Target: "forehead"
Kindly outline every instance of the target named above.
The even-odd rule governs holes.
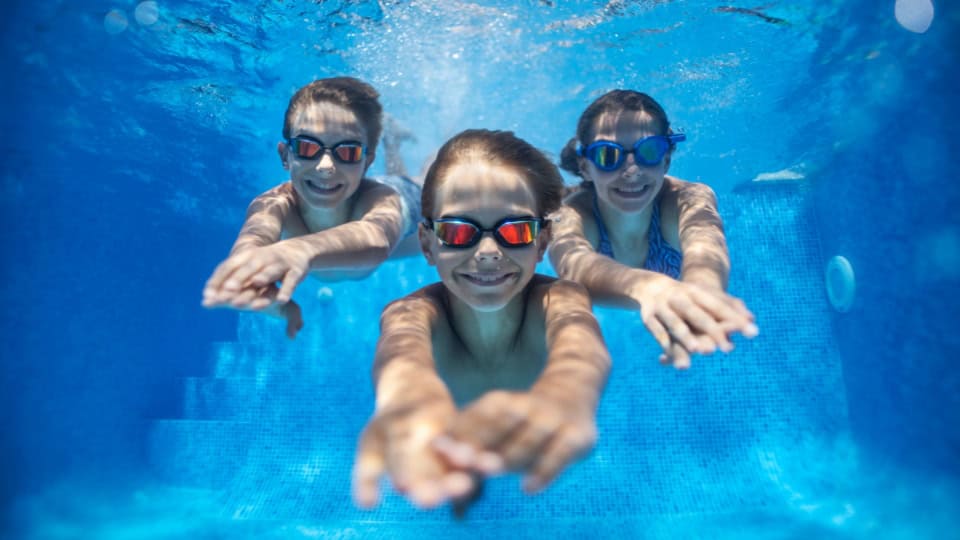
[[[340,105],[329,102],[310,102],[296,108],[291,119],[291,136],[312,135],[322,140],[325,136],[341,140],[348,139],[364,140],[366,136],[366,130],[355,113],[349,109]],[[322,141],[329,143],[337,141]]]
[[[660,123],[650,114],[644,111],[623,110],[615,112],[604,112],[597,116],[594,122],[594,138],[615,139],[623,138],[630,139],[641,136],[658,134],[661,129]]]
[[[456,163],[447,169],[445,175],[440,179],[435,198],[435,217],[454,215],[472,217],[488,225],[506,216],[537,215],[537,198],[528,181],[515,168],[481,161],[470,160]]]

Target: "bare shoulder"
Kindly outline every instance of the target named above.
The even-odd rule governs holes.
[[[249,206],[261,208],[268,207],[283,206],[288,208],[293,207],[297,207],[297,201],[294,189],[291,182],[287,181],[280,184],[266,191],[254,198]]]
[[[574,234],[584,236],[591,244],[595,245],[599,235],[593,213],[593,193],[588,190],[581,189],[567,196],[564,200],[563,206],[554,215],[555,220],[553,226],[554,240],[567,234]]]
[[[412,311],[435,312],[440,312],[443,308],[443,299],[444,289],[442,283],[438,282],[424,287],[405,296],[390,302],[383,310],[383,315],[385,318],[388,314],[403,313],[408,313]]]
[[[694,198],[715,200],[716,196],[714,190],[706,184],[699,182],[694,182],[683,180],[669,175],[665,177],[664,190],[664,199],[670,198],[674,201],[678,201],[687,198]]]
[[[372,209],[385,204],[390,205],[395,205],[399,211],[400,205],[400,196],[394,189],[375,180],[368,178],[363,178],[354,196],[355,202],[353,206],[353,219],[359,219]]]
[[[581,308],[590,309],[590,298],[587,289],[582,285],[573,281],[546,276],[537,273],[531,281],[531,304],[541,305],[544,311],[553,309],[564,310]]]

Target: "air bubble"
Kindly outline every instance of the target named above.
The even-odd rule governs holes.
[[[825,282],[828,299],[835,310],[841,313],[847,312],[853,304],[856,290],[855,275],[851,264],[844,256],[836,255],[828,261],[825,274]]]
[[[150,0],[139,2],[135,10],[135,18],[140,25],[149,26],[157,22],[159,18],[159,8],[157,3]]]
[[[104,19],[104,27],[107,33],[113,35],[123,32],[128,27],[128,20],[124,12],[116,9],[114,9],[107,13]]]
[[[931,25],[934,17],[934,7],[931,0],[897,0],[895,4],[895,15],[896,19],[900,25],[911,32],[920,33],[925,33]]]

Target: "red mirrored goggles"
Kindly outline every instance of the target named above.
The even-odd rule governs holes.
[[[467,218],[450,217],[433,220],[427,218],[424,223],[434,231],[442,245],[454,248],[469,248],[478,244],[484,232],[490,232],[500,246],[507,248],[530,246],[534,242],[541,229],[544,220],[542,218],[524,217],[506,218],[498,222],[491,228],[484,228],[474,221]]]
[[[356,141],[342,141],[327,148],[321,141],[305,136],[298,136],[288,140],[288,144],[293,152],[298,158],[305,159],[319,159],[325,151],[330,150],[333,157],[337,162],[348,164],[356,164],[363,160],[365,153],[365,148],[362,142]]]

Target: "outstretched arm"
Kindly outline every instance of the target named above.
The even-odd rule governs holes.
[[[398,193],[386,186],[376,184],[365,187],[357,204],[360,218],[329,229],[238,252],[218,267],[207,286],[226,296],[234,296],[247,289],[257,290],[277,282],[282,282],[275,299],[282,304],[289,301],[295,288],[311,271],[324,272],[338,270],[369,273],[387,258],[401,236],[402,210]]]
[[[223,289],[223,269],[233,263],[242,254],[276,243],[281,237],[284,221],[295,206],[292,186],[288,181],[256,197],[249,205],[245,221],[226,261],[220,264],[205,285],[202,304],[208,308],[226,306],[241,309],[249,309],[259,311],[285,319],[287,323],[286,335],[292,339],[303,326],[301,310],[295,302],[277,303],[276,299],[279,289],[273,284],[260,287],[252,287],[239,291],[228,292]]]
[[[381,319],[381,334],[377,347],[373,372],[376,389],[376,411],[360,438],[353,471],[353,490],[356,503],[363,507],[372,507],[379,501],[379,478],[386,473],[398,491],[404,493],[419,507],[432,508],[446,501],[462,497],[474,489],[474,481],[468,473],[451,469],[431,447],[431,442],[446,429],[456,413],[456,407],[446,386],[436,372],[431,342],[432,326],[440,315],[439,307],[427,291],[423,290],[386,306]]]
[[[742,303],[720,290],[681,282],[659,273],[627,266],[596,252],[584,234],[583,217],[576,209],[565,205],[558,214],[558,221],[554,223],[554,239],[550,249],[550,259],[559,276],[583,284],[595,300],[631,309],[639,309],[644,323],[664,351],[674,358],[674,366],[680,368],[690,367],[689,352],[712,353],[717,349],[730,350],[732,346],[727,334],[734,331],[749,333],[752,326],[752,316],[742,308]]]
[[[719,213],[716,195],[712,189],[705,184],[679,181],[668,177],[668,181],[674,186],[678,212],[678,228],[683,257],[681,280],[687,283],[693,283],[722,290],[727,288],[730,269],[730,262],[722,220]]]

